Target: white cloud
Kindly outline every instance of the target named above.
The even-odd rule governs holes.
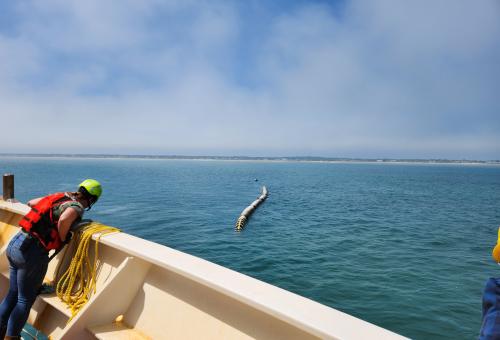
[[[0,36],[0,116],[28,132],[22,142],[7,145],[3,151],[36,151],[37,146],[49,152],[63,151],[62,136],[73,136],[67,148],[81,152],[134,152],[195,153],[199,152],[230,153],[291,154],[309,153],[325,155],[379,157],[395,155],[413,157],[439,157],[500,158],[499,116],[500,106],[495,98],[500,69],[496,61],[500,55],[500,16],[497,2],[447,1],[401,1],[349,2],[341,14],[324,5],[305,5],[290,11],[272,14],[272,20],[261,28],[243,27],[245,13],[237,3],[218,2],[142,1],[109,2],[52,0],[47,2],[26,2],[19,5],[17,34]],[[7,140],[16,140],[18,131],[7,131]],[[242,48],[250,53],[240,61]],[[45,133],[42,142],[38,137],[40,130]],[[244,40],[253,34],[253,44]]]
[[[57,51],[61,51],[69,53],[94,53],[101,50],[110,50],[116,48],[132,47],[147,38],[146,33],[143,29],[144,18],[151,14],[151,4],[147,1],[104,1],[51,0],[43,2],[31,1],[18,4],[18,10],[23,22],[19,23],[23,35],[37,45]]]

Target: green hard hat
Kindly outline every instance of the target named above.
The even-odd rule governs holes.
[[[85,180],[79,184],[79,191],[81,191],[81,187],[85,189],[87,193],[94,197],[95,201],[94,202],[101,196],[102,192],[102,187],[100,183],[96,180],[92,179],[87,179]]]

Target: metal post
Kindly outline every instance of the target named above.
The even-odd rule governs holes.
[[[3,177],[3,200],[6,201],[12,199],[14,199],[14,175],[12,174],[4,174]]]

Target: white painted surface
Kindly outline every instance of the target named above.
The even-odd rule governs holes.
[[[173,291],[183,287],[169,287],[168,283],[193,287],[192,293],[210,295],[214,299],[224,300],[225,305],[233,303],[236,309],[243,305],[251,307],[252,318],[249,311],[247,322],[266,319],[275,320],[273,324],[283,328],[287,324],[304,332],[311,336],[326,339],[404,339],[404,337],[319,303],[202,259],[125,233],[104,235],[99,241],[104,245],[104,257],[117,261],[122,258],[124,262],[119,266],[111,266],[112,272],[108,283],[103,281],[102,295],[99,291],[77,318],[64,331],[59,330],[57,334],[63,334],[63,338],[78,338],[87,339],[89,335],[81,336],[84,327],[96,325],[87,325],[87,321],[92,319],[91,315],[96,314],[91,310],[99,310],[103,316],[99,318],[108,320],[102,325],[109,324],[117,315],[105,316],[106,310],[111,308],[113,292],[121,290],[120,285],[126,286],[136,271],[128,269],[133,263],[139,269],[145,266],[139,279],[144,281],[141,287],[141,280],[135,283],[136,289],[146,291],[151,284],[148,280],[150,267],[155,268],[153,273],[172,280],[164,279],[160,286]],[[177,296],[169,294],[165,289],[165,299],[159,289],[157,301],[172,301],[172,306],[186,309],[186,313],[196,323],[198,317],[201,323],[220,323],[220,319],[209,316],[207,312],[218,312],[214,309],[208,308],[204,311],[187,306],[193,306],[190,302],[176,301]],[[147,306],[134,306],[134,292],[130,291],[127,296],[131,304],[123,313],[134,314],[136,320],[141,320],[146,316],[137,316],[142,311],[154,310],[161,313],[157,305],[153,309]],[[0,201],[0,209],[21,215],[30,210],[26,205]],[[225,334],[239,334],[234,325],[246,321],[244,319],[226,327]],[[136,258],[141,262],[125,260]],[[151,299],[143,303],[154,304]],[[254,316],[257,312],[263,316]]]

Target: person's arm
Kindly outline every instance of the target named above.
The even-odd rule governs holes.
[[[73,207],[69,207],[64,210],[64,211],[59,218],[58,223],[58,229],[59,235],[61,240],[64,241],[66,240],[67,234],[70,229],[71,225],[74,223],[79,216],[78,211],[72,208]]]
[[[42,198],[43,200],[43,197],[38,197],[40,198],[35,198],[29,201],[28,201],[27,205],[30,207],[32,207],[36,205]]]

